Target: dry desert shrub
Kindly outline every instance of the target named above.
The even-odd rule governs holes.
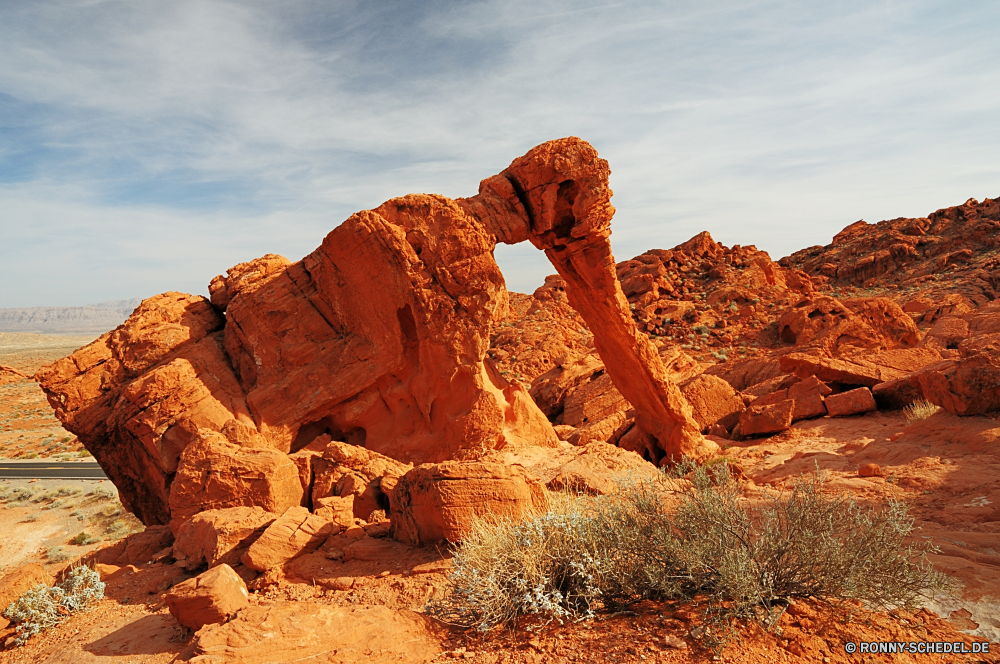
[[[3,616],[17,625],[14,643],[19,646],[24,644],[30,637],[66,620],[70,615],[88,610],[98,601],[104,597],[105,584],[101,582],[98,573],[89,567],[83,566],[72,570],[63,582],[51,588],[43,584],[39,584],[4,609]]]
[[[447,622],[475,627],[485,631],[497,624],[508,623],[523,615],[533,615],[548,619],[575,619],[592,615],[592,607],[600,596],[597,579],[602,562],[601,525],[594,517],[594,499],[557,494],[552,499],[549,511],[523,522],[504,520],[477,520],[455,553],[448,597],[427,607],[430,613]]]
[[[931,403],[925,399],[921,399],[909,405],[904,408],[904,414],[907,424],[926,419],[940,410],[940,407]]]
[[[701,631],[706,645],[721,650],[731,634],[733,619],[754,620],[773,628],[784,608],[798,598],[812,597],[830,602],[858,600],[874,610],[913,605],[919,598],[948,585],[945,578],[930,567],[925,555],[933,549],[927,544],[906,543],[913,527],[904,505],[893,501],[882,507],[863,507],[849,497],[822,495],[819,475],[799,481],[790,491],[755,505],[746,500],[725,463],[699,467],[686,462],[674,473],[649,482],[624,483],[619,494],[598,497],[559,495],[552,511],[521,523],[479,521],[469,536],[456,547],[448,594],[428,607],[429,612],[449,622],[485,630],[527,615],[546,620],[578,620],[592,616],[596,610],[619,608],[646,599],[691,601],[699,605],[704,622]]]

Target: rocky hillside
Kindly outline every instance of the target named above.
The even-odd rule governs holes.
[[[142,301],[139,297],[132,299],[91,304],[75,307],[52,307],[0,308],[0,332],[13,333],[18,332],[48,334],[101,334],[113,329],[122,323]]]

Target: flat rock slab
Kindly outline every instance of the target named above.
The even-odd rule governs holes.
[[[206,627],[199,634],[191,664],[264,664],[305,661],[329,664],[426,662],[443,652],[432,632],[430,619],[410,611],[396,611],[383,606],[359,607],[339,607],[310,603],[278,602],[268,606],[253,606],[242,611],[229,623]]]

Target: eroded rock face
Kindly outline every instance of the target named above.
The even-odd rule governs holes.
[[[517,466],[510,466],[489,462],[447,462],[439,464],[426,464],[418,466],[406,473],[400,480],[392,494],[392,519],[394,536],[397,540],[413,544],[423,544],[445,540],[457,543],[468,530],[474,518],[493,515],[499,518],[520,519],[530,514],[543,512],[547,504],[543,485],[540,480]]]
[[[618,278],[609,240],[611,219],[615,209],[610,205],[609,166],[588,143],[572,138],[542,144],[515,161],[501,174],[483,181],[478,196],[463,202],[502,242],[513,243],[527,239],[544,251],[566,284],[565,291],[570,304],[588,323],[596,347],[617,390],[636,408],[636,424],[654,439],[666,457],[678,460],[683,456],[701,458],[718,451],[718,446],[703,438],[687,404],[676,385],[670,381],[655,346],[637,328]]]
[[[240,419],[252,424],[242,389],[233,374],[223,347],[224,318],[205,298],[178,293],[167,293],[145,300],[122,326],[69,356],[42,369],[36,375],[63,426],[77,435],[118,488],[123,504],[146,524],[166,524],[171,517],[168,505],[170,477],[176,472],[182,450],[197,436],[198,429],[220,430],[229,420]]]
[[[366,521],[373,512],[390,510],[389,495],[398,481],[412,466],[360,447],[334,441],[325,448],[323,455],[313,462],[314,474],[312,493],[313,506],[332,505],[326,499],[333,497],[350,500],[351,520],[356,517]]]
[[[556,432],[520,382],[507,380],[486,357],[493,329],[509,310],[509,298],[492,252],[497,244],[530,241],[545,251],[562,277],[567,300],[586,322],[611,382],[635,410],[635,424],[650,438],[654,458],[704,457],[718,448],[706,440],[653,344],[637,330],[619,282],[609,243],[611,207],[607,165],[585,141],[571,137],[539,145],[500,174],[483,181],[477,197],[455,200],[433,195],[408,195],[353,215],[329,234],[318,249],[295,264],[274,254],[235,266],[210,284],[211,300],[172,292],[146,300],[123,326],[37,375],[64,425],[78,435],[120,489],[124,503],[146,523],[178,523],[200,511],[244,505],[282,512],[297,492],[287,475],[294,468],[301,492],[293,504],[310,507],[313,491],[315,454],[287,460],[322,435],[408,464],[480,458],[496,449],[556,445]],[[595,440],[612,434],[623,422],[609,420]],[[687,251],[705,254],[713,243],[704,238]],[[568,340],[557,346],[575,354],[581,346]]]
[[[291,507],[270,524],[259,538],[251,544],[241,558],[242,563],[252,570],[263,571],[281,565],[295,556],[318,547],[338,528],[332,522],[301,507]]]
[[[222,623],[242,609],[249,606],[249,595],[246,585],[239,575],[227,564],[222,564],[195,577],[177,584],[165,595],[164,599],[170,611],[180,624],[194,631],[201,629],[204,625]]]
[[[693,409],[693,416],[703,431],[707,431],[712,425],[719,425],[730,431],[737,422],[744,407],[744,401],[726,380],[710,375],[702,374],[681,383],[681,390]]]
[[[979,306],[997,297],[999,283],[996,269],[999,262],[994,250],[1000,242],[1000,201],[986,198],[981,202],[971,198],[962,205],[938,210],[922,218],[900,218],[872,224],[860,221],[848,226],[835,236],[831,244],[803,249],[780,261],[785,267],[801,269],[821,286],[898,286],[900,291],[915,289],[926,302],[920,307],[916,302],[911,311],[929,322],[958,305],[960,297],[968,305]],[[938,281],[933,276],[947,270],[950,278]]]
[[[195,569],[203,563],[211,567],[221,564],[236,565],[247,548],[256,541],[279,516],[258,507],[233,507],[223,509],[207,510],[198,514],[181,525],[173,547],[173,555],[177,562],[186,569]]]
[[[297,467],[284,453],[274,449],[241,447],[228,441],[223,435],[203,429],[196,440],[184,450],[170,490],[171,526],[176,532],[185,520],[204,511],[234,507],[260,507],[267,511],[280,514],[290,507],[299,506],[302,500],[303,492]]]
[[[956,415],[975,415],[1000,410],[1000,351],[992,350],[984,352],[979,352],[955,362],[943,363],[920,373],[916,376],[924,396],[927,400]]]

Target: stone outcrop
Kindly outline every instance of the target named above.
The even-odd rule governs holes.
[[[544,250],[562,276],[566,298],[588,325],[611,381],[635,410],[635,422],[655,444],[658,457],[704,456],[718,449],[701,435],[683,395],[671,381],[655,346],[637,330],[620,286],[608,239],[612,213],[607,165],[586,142],[573,138],[543,143],[501,173],[482,182],[479,195],[457,201],[434,195],[408,195],[356,214],[334,229],[315,252],[294,263],[273,254],[236,266],[210,283],[211,300],[172,292],[145,300],[120,328],[36,375],[61,420],[89,448],[121,491],[123,502],[147,524],[177,523],[201,511],[243,505],[279,512],[293,504],[309,506],[316,496],[307,482],[316,476],[313,454],[291,460],[301,491],[296,499],[286,461],[321,436],[364,448],[406,464],[477,458],[502,447],[555,446],[557,435],[521,383],[507,379],[487,357],[492,329],[507,315],[510,300],[492,253],[496,244],[529,241]],[[276,471],[261,475],[262,464]]]
[[[959,297],[974,308],[996,298],[999,288],[997,267],[1000,263],[994,250],[1000,245],[1000,201],[986,198],[981,202],[971,198],[962,205],[938,210],[923,218],[900,218],[871,224],[861,221],[851,224],[835,236],[831,244],[803,249],[780,261],[786,268],[803,270],[819,285],[826,288],[863,287],[892,287],[900,293],[917,291],[926,302],[923,306],[913,306],[910,311],[924,322],[931,322],[945,310],[956,305]]]
[[[285,454],[275,449],[243,447],[230,442],[222,435],[208,430],[202,430],[194,442],[184,450],[170,489],[171,526],[176,532],[183,521],[201,512],[239,506],[260,507],[267,511],[280,514],[290,507],[301,505],[303,491],[297,467]]]
[[[482,182],[479,196],[462,202],[502,241],[512,244],[526,239],[544,251],[564,281],[569,304],[584,318],[594,336],[594,343],[616,388],[636,410],[636,424],[656,440],[665,457],[679,460],[683,456],[698,458],[715,453],[719,447],[703,438],[679,389],[670,381],[655,346],[636,327],[627,300],[620,285],[609,242],[611,218],[615,209],[610,205],[609,168],[592,147],[578,139],[565,139],[540,145],[512,163],[504,172]]]
[[[489,462],[447,462],[439,464],[423,464],[407,472],[400,480],[391,496],[392,504],[391,514],[394,537],[400,541],[415,544],[424,544],[446,540],[457,543],[468,530],[474,519],[480,517],[490,517],[516,519],[544,511],[547,503],[543,485],[540,480],[518,467]]]
[[[145,300],[123,325],[69,356],[39,371],[36,375],[64,427],[76,434],[118,488],[123,504],[147,525],[169,522],[169,486],[184,450],[202,428],[219,431],[228,420],[241,419],[252,424],[243,392],[231,369],[223,347],[225,319],[205,298],[178,293],[167,293]]]
[[[795,406],[795,400],[785,399],[775,403],[757,404],[752,404],[741,413],[739,420],[739,433],[744,436],[765,435],[776,433],[787,430],[792,425]]]
[[[953,362],[942,363],[918,373],[916,377],[925,399],[956,415],[975,415],[1000,410],[1000,351],[990,349]]]
[[[935,321],[921,342],[920,347],[909,352],[913,354],[921,351],[925,356],[907,366],[899,364],[900,369],[910,369],[892,379],[875,385],[872,390],[876,402],[882,408],[902,408],[923,398],[957,415],[974,415],[1000,410],[1000,398],[996,397],[1000,376],[1000,304],[992,302],[959,315],[950,313]]]
[[[227,564],[221,564],[195,577],[177,584],[166,593],[164,600],[170,611],[180,624],[194,631],[201,629],[204,625],[222,623],[242,609],[249,606],[249,594],[245,583],[235,571]]]
[[[743,398],[739,396],[729,383],[722,379],[712,375],[702,374],[680,383],[681,392],[692,406],[693,416],[704,433],[713,425],[719,425],[730,431],[738,421],[745,406]]]
[[[264,571],[281,565],[297,555],[316,549],[332,534],[340,530],[331,521],[319,515],[313,514],[303,507],[291,507],[266,528],[260,537],[250,545],[241,558],[241,562],[249,568],[259,571]]]
[[[333,497],[350,500],[350,512],[352,521],[341,525],[352,525],[354,516],[367,521],[372,513],[380,510],[388,513],[390,506],[388,494],[394,489],[398,481],[412,466],[360,447],[334,441],[328,444],[322,455],[313,461],[314,477],[312,488],[312,500],[314,507],[321,505],[332,506],[326,499]]]
[[[203,564],[213,567],[220,564],[237,565],[249,546],[256,541],[279,516],[258,507],[242,507],[206,510],[185,521],[180,527],[173,548],[173,555],[177,563],[187,569],[194,569]]]

